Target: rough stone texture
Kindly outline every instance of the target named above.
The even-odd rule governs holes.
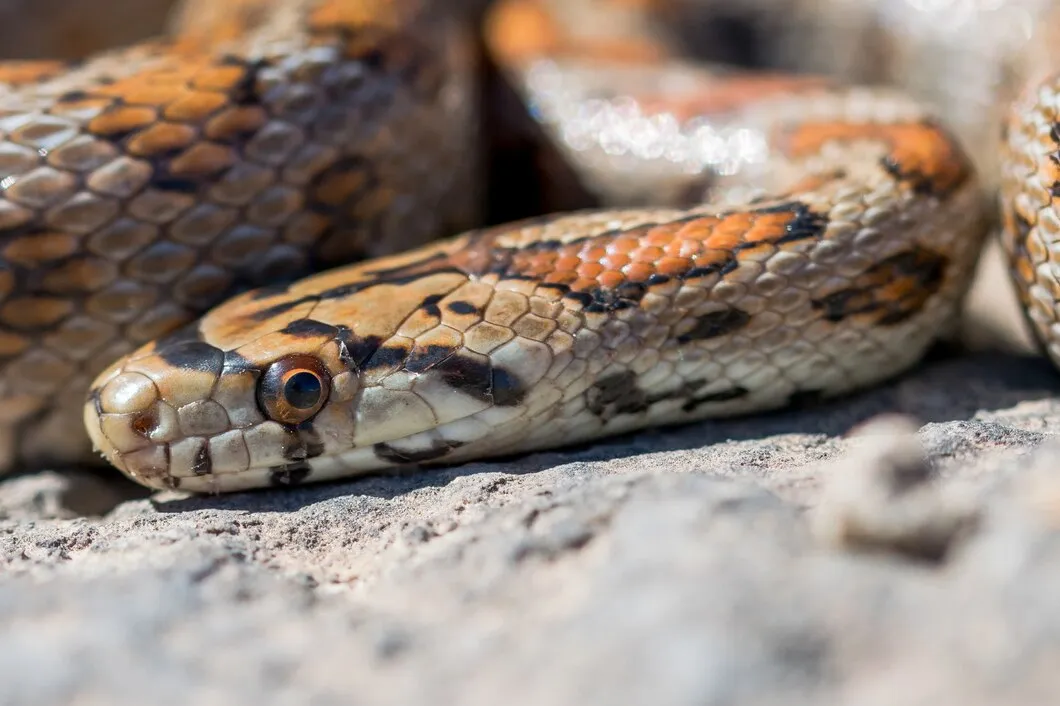
[[[1003,281],[987,262],[967,330],[978,334],[973,353],[950,346],[901,380],[843,401],[761,417],[642,433],[581,449],[544,453],[502,462],[290,490],[194,498],[169,493],[118,502],[139,492],[113,478],[61,472],[9,479],[0,485],[0,703],[7,704],[432,704],[831,704],[1042,704],[1055,700],[1060,639],[1060,444],[1060,374],[1028,352]]]

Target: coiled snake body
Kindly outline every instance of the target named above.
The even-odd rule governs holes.
[[[405,465],[457,462],[590,440],[644,427],[779,408],[799,399],[829,397],[885,380],[916,362],[934,339],[952,327],[989,224],[983,181],[945,122],[896,90],[847,87],[805,77],[721,74],[667,55],[653,42],[577,40],[538,2],[507,0],[487,22],[490,55],[584,182],[616,204],[645,202],[644,179],[660,203],[552,214],[420,244],[473,218],[471,56],[454,16],[414,1],[249,0],[165,46],[148,45],[48,77],[24,75],[8,97],[3,159],[11,180],[2,205],[4,260],[0,339],[12,460],[83,454],[71,424],[71,390],[88,391],[82,414],[92,443],[111,463],[144,485],[214,492],[326,479]],[[389,253],[292,282],[290,274]],[[234,289],[262,283],[191,321]],[[1042,253],[1019,245],[1032,264]],[[1036,233],[1054,221],[1038,214]]]

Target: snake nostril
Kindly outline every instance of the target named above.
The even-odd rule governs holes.
[[[158,427],[159,419],[157,414],[153,408],[135,417],[131,424],[133,431],[137,434],[146,438]]]

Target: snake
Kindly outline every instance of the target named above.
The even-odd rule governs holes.
[[[1060,363],[1059,268],[1049,243],[1060,222],[1051,205],[1060,188],[1059,82],[1034,83],[1011,108],[1000,143],[985,148],[961,138],[929,104],[894,86],[849,83],[827,76],[738,69],[679,54],[645,18],[674,3],[624,0],[499,0],[486,10],[480,52],[465,8],[422,0],[244,0],[186,5],[172,34],[76,62],[13,62],[0,67],[0,188],[0,357],[2,449],[10,467],[77,461],[96,454],[131,479],[150,488],[212,493],[294,485],[418,467],[458,464],[593,442],[642,429],[759,413],[837,397],[890,380],[915,365],[935,341],[952,331],[997,210],[1015,285],[1047,352]],[[546,209],[516,219],[484,224],[478,156],[486,129],[475,98],[484,56],[518,119],[500,129],[532,141]],[[580,188],[600,203],[565,210]],[[490,174],[494,188],[516,176]],[[999,175],[983,168],[997,154]]]

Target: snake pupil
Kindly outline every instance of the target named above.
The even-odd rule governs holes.
[[[290,405],[298,409],[309,409],[316,405],[322,395],[322,385],[320,379],[311,372],[302,371],[294,374],[287,380],[284,386],[284,397]]]

